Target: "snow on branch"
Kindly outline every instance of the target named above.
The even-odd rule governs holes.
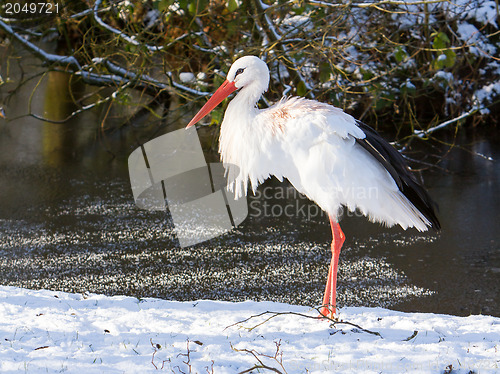
[[[128,36],[123,32],[107,24],[100,18],[98,14],[99,8],[103,0],[96,0],[94,5],[92,14],[97,23],[104,28],[112,33],[116,34],[120,38],[133,45],[138,46],[142,46],[153,52],[159,51],[164,48],[162,47],[141,43],[136,40],[135,36]]]
[[[313,99],[315,96],[312,90],[312,86],[301,73],[300,69],[295,68],[299,65],[297,60],[292,57],[287,46],[280,41],[285,38],[275,27],[272,21],[266,13],[270,6],[265,5],[261,0],[254,0],[255,7],[260,18],[260,28],[264,35],[264,40],[269,40],[268,45],[264,45],[264,47],[275,46],[283,51],[285,57],[284,62],[290,76],[294,78],[300,84],[301,82],[308,91],[308,95]]]
[[[357,3],[345,2],[347,3],[333,3],[317,0],[308,0],[307,3],[316,5],[324,7],[336,8],[347,7],[370,8],[375,8],[380,9],[379,7],[382,5],[398,5],[407,6],[427,4],[444,3],[449,3],[449,0],[423,0],[419,1],[389,0],[384,0],[375,2]]]
[[[70,67],[74,69],[81,69],[80,64],[74,56],[62,56],[45,52],[44,50],[38,47],[34,44],[24,38],[12,29],[9,25],[5,23],[0,16],[0,29],[4,29],[3,30],[36,56],[43,60],[52,64],[62,65]]]
[[[438,125],[425,130],[416,130],[414,131],[414,135],[421,138],[425,137],[429,134],[441,129],[445,128],[450,125],[454,123],[458,122],[472,115],[481,110],[481,108],[475,106],[468,111],[457,117],[446,121]]]
[[[483,121],[496,120],[496,113],[483,111],[498,97],[498,78],[500,62],[498,56],[498,8],[489,0],[451,2],[447,0],[355,0],[351,2],[334,2],[319,0],[269,2],[262,0],[227,2],[210,2],[205,9],[195,11],[186,3],[155,2],[138,0],[95,0],[82,8],[66,2],[65,11],[56,16],[65,21],[57,28],[48,23],[25,28],[20,20],[0,17],[0,30],[5,30],[10,40],[15,40],[44,62],[48,69],[59,69],[80,76],[85,83],[116,88],[128,83],[128,87],[150,94],[158,101],[158,95],[175,95],[186,101],[207,96],[209,87],[218,83],[217,74],[223,73],[234,57],[243,54],[254,54],[265,57],[271,65],[271,84],[264,103],[273,102],[288,94],[305,95],[334,105],[378,127],[378,120],[394,112],[391,120],[380,125],[385,127],[393,125],[401,135],[403,126],[409,126],[413,135],[421,137],[480,114]],[[42,38],[50,43],[56,39],[66,41],[69,51],[66,56],[49,53],[36,41]],[[427,113],[422,108],[430,107],[443,122],[426,130]],[[491,94],[475,97],[476,87],[492,85]],[[190,73],[194,78],[189,81],[179,79],[182,73]]]
[[[165,90],[168,86],[164,83],[158,81],[146,75],[139,74],[119,66],[104,58],[94,58],[94,63],[102,63],[111,74],[105,74],[95,73],[85,70],[89,66],[82,66],[74,56],[66,56],[49,53],[23,37],[13,30],[13,28],[7,24],[0,18],[0,29],[2,29],[22,45],[26,49],[43,61],[52,65],[64,67],[66,71],[68,71],[82,78],[85,83],[97,86],[121,86],[128,83],[134,83],[133,87],[138,90],[142,90],[153,96],[160,94],[166,99],[168,99],[168,94]]]

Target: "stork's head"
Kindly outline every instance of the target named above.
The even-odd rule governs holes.
[[[233,82],[236,88],[237,89],[256,86],[254,90],[260,90],[259,94],[267,90],[269,83],[269,70],[264,61],[255,56],[244,56],[235,61],[231,67],[227,75],[227,81]]]
[[[235,61],[232,65],[228,73],[225,81],[216,91],[185,128],[191,127],[209,113],[223,100],[233,92],[240,89],[254,95],[257,99],[261,94],[267,90],[269,83],[269,71],[267,66],[262,60],[255,56],[244,56]]]

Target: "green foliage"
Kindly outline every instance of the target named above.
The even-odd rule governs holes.
[[[227,3],[227,8],[229,12],[233,12],[237,10],[238,8],[238,4],[236,0],[228,0]]]
[[[300,96],[305,97],[307,93],[307,89],[305,83],[302,81],[300,81],[297,85],[296,92],[297,96]]]
[[[406,51],[403,47],[399,46],[398,46],[395,48],[394,57],[397,63],[400,63],[404,61],[409,57]]]
[[[319,69],[320,70],[319,79],[321,83],[325,83],[329,81],[331,79],[332,71],[330,66],[331,65],[325,62],[320,64]]]
[[[174,0],[154,0],[153,3],[153,7],[161,12],[166,12],[170,6],[174,4]]]
[[[453,50],[449,49],[451,42],[447,35],[443,32],[436,32],[430,35],[433,37],[433,42],[432,44],[433,48],[439,50],[437,58],[433,60],[433,65],[436,70],[447,68],[452,68],[456,61],[456,54]]]
[[[211,120],[210,125],[219,125],[221,124],[223,119],[224,111],[222,108],[223,107],[217,107],[210,113],[211,117]]]

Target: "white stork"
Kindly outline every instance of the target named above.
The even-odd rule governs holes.
[[[333,238],[331,246],[332,256],[322,307],[320,314],[332,317],[336,312],[336,284],[339,254],[345,238],[337,220],[342,205],[352,211],[357,209],[374,222],[379,222],[388,226],[399,225],[404,229],[412,227],[424,232],[430,227],[439,231],[440,225],[435,213],[435,204],[410,171],[402,156],[374,130],[340,109],[325,103],[298,97],[284,98],[274,106],[261,110],[257,108],[257,102],[268,87],[270,77],[267,65],[256,56],[245,56],[235,61],[231,67],[224,82],[189,123],[187,127],[193,126],[217,106],[220,102],[234,91],[239,91],[228,105],[220,130],[219,153],[232,181],[230,188],[238,196],[246,194],[249,181],[254,192],[259,184],[272,175],[281,180],[285,178],[301,193],[313,201],[329,215]],[[238,175],[232,168],[237,165]]]

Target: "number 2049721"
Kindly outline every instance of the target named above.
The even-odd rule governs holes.
[[[4,11],[6,15],[35,14],[40,14],[38,15],[47,14],[54,14],[59,13],[59,3],[54,3],[30,1],[25,3],[12,2],[8,2],[4,4]]]

